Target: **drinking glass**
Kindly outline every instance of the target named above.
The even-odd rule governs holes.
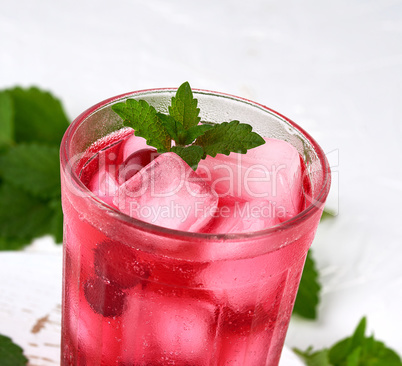
[[[239,97],[203,90],[192,90],[198,101],[202,120],[217,123],[234,120],[249,124],[262,136],[286,141],[296,148],[303,162],[303,192],[305,203],[304,209],[293,217],[277,225],[260,231],[235,234],[211,234],[187,232],[164,228],[129,217],[95,195],[86,187],[84,170],[108,147],[95,142],[116,130],[125,131],[120,117],[112,111],[111,106],[128,98],[145,100],[160,112],[166,113],[175,89],[154,89],[129,93],[108,99],[88,109],[75,119],[66,132],[61,145],[61,166],[62,200],[64,216],[64,240],[61,365],[121,366],[174,365],[200,366],[205,365],[273,366],[279,363],[280,357],[307,253],[315,234],[330,186],[330,169],[322,149],[307,132],[286,117],[262,105]],[[109,145],[119,145],[119,133],[115,134]]]

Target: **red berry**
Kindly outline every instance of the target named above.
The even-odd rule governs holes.
[[[143,280],[149,277],[150,271],[148,263],[140,262],[137,258],[134,247],[133,249],[119,242],[107,241],[99,244],[95,250],[94,256],[95,262],[95,273],[104,280],[113,284],[122,289],[133,287]]]
[[[95,312],[104,316],[105,317],[113,317],[120,316],[124,309],[125,300],[126,294],[119,288],[111,283],[109,283],[98,277],[94,277],[86,281],[84,285],[84,295],[90,306]]]
[[[119,173],[119,182],[123,183],[133,177],[140,170],[151,162],[159,155],[155,149],[150,148],[148,149],[142,149],[134,152],[124,161]]]

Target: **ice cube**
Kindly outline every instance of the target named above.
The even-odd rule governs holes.
[[[245,336],[240,336],[237,334],[227,334],[221,337],[219,357],[220,364],[225,365],[237,366],[252,365],[267,365],[268,352],[270,351],[271,336],[273,335],[269,332],[259,331],[261,332],[252,332]]]
[[[80,180],[88,187],[90,181],[94,174],[103,166],[109,166],[109,172],[118,172],[118,167],[122,162],[123,151],[122,147],[127,139],[133,134],[133,130],[130,128],[125,128],[114,132],[98,140],[88,148],[80,161],[77,168],[80,173]]]
[[[265,308],[270,308],[277,297],[281,298],[287,275],[283,263],[279,262],[277,256],[271,256],[269,253],[256,258],[249,258],[234,260],[225,260],[213,261],[203,270],[197,274],[195,281],[202,283],[202,287],[212,292],[218,302],[238,312],[244,313],[248,311],[253,310],[258,306],[262,306]],[[251,241],[248,245],[253,245]]]
[[[276,208],[277,217],[284,221],[300,212],[302,203],[302,177],[300,156],[295,148],[287,142],[275,139],[265,139],[266,143],[243,154],[232,153],[228,156],[218,154],[215,158],[209,157],[201,161],[196,172],[201,177],[211,184],[212,190],[216,192],[221,196],[231,195],[248,201],[257,199],[269,200]]]
[[[199,230],[209,222],[217,207],[218,197],[213,194],[208,184],[203,180],[177,155],[173,153],[166,153],[159,156],[130,179],[120,186],[113,202],[123,213],[146,222],[172,229],[195,232]]]
[[[139,294],[132,290],[128,294],[125,322],[131,325],[123,329],[122,347],[127,350],[126,360],[139,365],[153,364],[159,360],[160,364],[167,365],[209,365],[216,332],[216,308],[213,304],[198,298],[169,296],[151,291],[146,286]]]
[[[220,199],[218,209],[210,223],[207,230],[208,233],[224,233],[228,234],[237,233],[246,233],[263,230],[276,225],[282,221],[276,216],[275,207],[269,200],[262,200],[240,201],[233,198],[227,198]]]
[[[114,174],[109,171],[106,166],[101,166],[97,172],[93,176],[90,182],[89,187],[90,190],[103,201],[112,206],[114,206],[113,201],[116,192],[118,188],[118,184],[115,178]]]

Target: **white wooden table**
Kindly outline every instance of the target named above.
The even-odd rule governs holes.
[[[14,342],[22,347],[26,356],[29,360],[29,366],[52,366],[60,364],[61,307],[62,263],[62,256],[61,247],[51,252],[26,251],[20,252],[0,252],[0,333],[12,338]]]

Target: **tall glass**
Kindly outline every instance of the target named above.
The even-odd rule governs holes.
[[[262,231],[238,234],[211,234],[191,233],[163,228],[129,217],[96,197],[82,182],[81,170],[93,157],[97,140],[122,127],[122,120],[110,109],[113,104],[131,98],[145,100],[159,111],[166,113],[175,89],[158,89],[134,92],[111,98],[92,107],[80,115],[67,130],[61,145],[61,164],[62,198],[64,217],[64,257],[62,323],[62,348],[61,365],[100,365],[111,366],[182,365],[193,366],[210,365],[273,366],[278,365],[307,252],[313,240],[330,186],[330,170],[322,149],[304,130],[285,117],[264,106],[241,98],[203,90],[194,90],[203,121],[218,122],[234,120],[249,124],[261,135],[287,141],[296,148],[305,164],[303,188],[307,203],[302,211],[294,217],[280,224]],[[100,266],[102,271],[117,272],[119,278],[127,279],[127,284],[100,276]]]

